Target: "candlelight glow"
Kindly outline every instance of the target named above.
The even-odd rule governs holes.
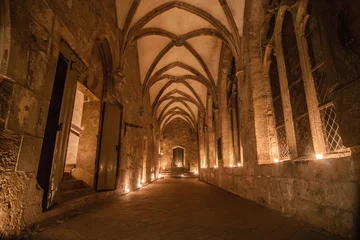
[[[279,162],[279,159],[275,158],[274,157],[274,162],[277,163]]]
[[[318,154],[320,153],[316,154],[316,159],[321,160],[319,159],[323,159],[323,154]]]

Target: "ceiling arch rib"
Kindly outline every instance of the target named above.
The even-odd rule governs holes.
[[[187,112],[181,108],[177,107],[175,107],[171,109],[165,113],[162,117],[158,119],[160,123],[164,121],[165,118],[166,120],[166,117],[171,115],[173,114],[177,114],[185,116],[189,119],[190,119],[193,125],[196,126],[196,120]]]
[[[184,2],[195,5],[207,12],[208,12],[214,16],[218,16],[217,17],[221,23],[223,23],[226,28],[230,30],[231,28],[229,22],[228,22],[225,14],[219,1],[217,0],[205,0],[207,1],[201,0],[181,0]],[[134,23],[142,17],[149,11],[167,2],[169,2],[172,0],[164,0],[148,1],[144,0],[146,1],[142,1],[134,17],[134,19],[133,23]]]
[[[166,37],[172,40],[176,40],[179,36],[175,34],[160,28],[144,28],[140,30],[139,30],[135,36],[133,40],[133,42],[137,41],[145,37],[155,35]],[[230,47],[228,41],[222,36],[218,30],[209,28],[202,28],[187,33],[183,35],[182,36],[182,37],[185,41],[192,38],[200,36],[210,36],[218,38],[222,41],[228,46]]]
[[[165,93],[164,96],[167,96],[167,94],[176,92],[177,93],[181,94],[183,96],[193,100],[193,101],[197,102],[200,108],[205,109],[205,105],[203,101],[200,98],[200,97],[188,83],[184,82],[182,82],[190,91],[191,95],[182,90],[176,89],[171,90]],[[171,83],[166,85],[159,91],[154,101],[155,105],[157,103],[167,88],[168,88],[175,83]],[[192,95],[194,96],[191,96]]]
[[[194,68],[182,62],[172,62],[157,71],[150,79],[146,79],[146,81],[144,81],[143,95],[145,95],[147,91],[148,92],[150,88],[162,75],[162,74],[171,69],[175,67],[179,67],[184,69],[190,72],[200,79],[201,79],[203,83],[209,81],[199,72]],[[209,87],[211,87],[210,92],[214,100],[215,104],[217,104],[217,101],[216,90],[215,86],[210,84]]]
[[[196,124],[196,122],[193,122],[187,115],[182,113],[183,112],[178,112],[176,111],[172,113],[167,115],[166,117],[159,122],[160,126],[164,126],[167,122],[171,121],[174,117],[179,116],[177,117],[181,117],[186,121],[193,127],[191,128],[195,128]]]
[[[150,67],[147,72],[143,82],[147,82],[150,77],[153,76],[154,71],[162,67],[158,64],[162,61],[165,61],[165,66],[166,62],[165,57],[167,57],[171,59],[179,61],[179,58],[184,57],[187,61],[191,61],[191,57],[194,57],[196,62],[200,64],[196,70],[200,72],[201,71],[206,74],[207,78],[211,83],[211,84],[215,85],[214,79],[207,65],[203,59],[197,51],[189,44],[185,41],[184,43],[181,38],[171,42],[164,48],[160,52],[152,63]],[[191,54],[190,56],[185,52],[183,52],[187,50]],[[193,63],[193,64],[196,69],[196,64]],[[173,55],[170,51],[174,51]]]
[[[161,131],[163,131],[169,123],[177,118],[183,119],[186,123],[187,122],[190,127],[191,127],[192,131],[195,131],[196,128],[195,127],[191,121],[191,120],[187,118],[188,117],[180,114],[178,114],[174,113],[176,114],[172,114],[166,119],[168,120],[166,120],[161,123],[160,122],[160,127]]]
[[[199,110],[197,106],[193,103],[182,98],[183,97],[179,94],[173,94],[170,98],[160,102],[156,111],[159,117],[165,110],[166,112],[166,108],[170,107],[172,105],[182,104],[184,106],[189,109],[189,110],[196,120],[197,120],[197,118]]]
[[[205,81],[197,76],[193,75],[184,75],[178,76],[166,74],[163,74],[151,84],[150,88],[155,84],[165,79],[173,79],[175,82],[188,81],[190,80],[198,83],[204,85],[202,86],[206,87],[209,92],[212,95],[213,99],[216,94],[215,89],[206,81]],[[195,89],[197,88],[192,87]]]
[[[143,96],[150,96],[153,116],[155,115],[161,129],[174,119],[181,119],[189,124],[192,129],[196,129],[199,114],[204,113],[208,97],[212,97],[214,105],[218,106],[217,90],[219,66],[222,44],[228,46],[234,56],[236,64],[240,63],[240,57],[242,26],[238,25],[242,23],[243,9],[238,10],[237,7],[244,6],[244,0],[140,0],[117,0],[117,4],[124,1],[132,6],[125,6],[128,15],[123,23],[120,51],[120,70],[124,65],[125,61],[124,57],[127,50],[133,43],[137,44]]]
[[[194,89],[189,83],[184,80],[177,82],[179,81],[173,80],[169,80],[165,83],[166,79],[165,81],[162,81],[163,85],[156,86],[158,91],[155,90],[154,92],[150,91],[151,95],[151,99],[155,100],[151,102],[151,106],[155,102],[164,94],[171,91],[172,90],[177,90],[183,93],[188,95],[196,100],[204,106],[205,106],[205,103],[206,99],[201,99],[200,95]],[[155,98],[152,98],[152,94],[155,94]],[[185,87],[181,86],[184,85]],[[161,87],[161,89],[158,88]]]
[[[183,105],[188,112],[192,117],[195,120],[197,120],[197,117],[193,111],[190,107],[185,101],[179,100],[173,99],[175,100],[170,100],[161,111],[159,115],[159,119],[161,119],[164,114],[168,111],[169,111],[170,107],[173,106],[178,107],[179,105]]]
[[[196,129],[193,128],[191,124],[187,121],[186,120],[184,117],[180,116],[176,116],[174,117],[169,121],[168,121],[163,125],[160,126],[160,131],[162,135],[165,130],[168,124],[169,124],[173,121],[179,119],[183,121],[188,125],[192,132],[193,130],[193,133]]]
[[[152,114],[156,113],[156,112],[158,108],[161,103],[167,100],[173,100],[186,101],[191,103],[195,105],[199,111],[204,112],[205,110],[205,109],[202,104],[198,102],[193,98],[182,92],[177,90],[173,90],[161,97],[158,101],[154,101],[152,112]],[[175,94],[179,94],[179,96],[171,96]]]
[[[121,50],[124,52],[128,45],[130,45],[133,41],[137,32],[153,19],[159,15],[173,8],[178,8],[194,14],[202,18],[208,22],[217,29],[220,33],[230,44],[230,48],[233,53],[235,57],[238,57],[238,51],[239,47],[234,43],[236,43],[232,35],[221,22],[211,15],[203,10],[190,4],[178,1],[171,1],[160,6],[152,10],[145,15],[136,22],[131,28],[125,29],[124,34],[124,42]]]

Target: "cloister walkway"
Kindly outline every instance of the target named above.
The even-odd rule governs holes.
[[[278,212],[244,199],[202,182],[197,179],[161,179],[143,188],[120,197],[106,204],[95,207],[85,213],[48,228],[40,233],[33,235],[30,239],[39,240],[85,240],[104,239],[108,240],[129,239],[144,240],[149,239],[153,240],[158,239],[180,240],[203,239],[209,240],[234,239],[289,239],[293,240],[312,239],[320,240],[327,239],[341,239],[341,238],[316,231],[310,226],[299,221],[289,218]]]

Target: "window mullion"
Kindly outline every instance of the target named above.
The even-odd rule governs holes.
[[[312,70],[308,53],[308,49],[306,39],[304,35],[299,31],[300,27],[300,22],[296,21],[295,29],[299,55],[301,68],[303,79],[305,92],[309,115],[310,125],[315,153],[325,154],[326,150],[323,132],[320,112],[318,106],[318,101],[317,96],[314,79],[313,80]]]
[[[290,98],[290,94],[288,86],[288,82],[285,63],[284,53],[282,45],[281,35],[282,29],[282,14],[278,14],[277,23],[275,29],[275,49],[277,57],[278,73],[279,73],[280,89],[282,99],[284,118],[286,133],[286,137],[288,142],[289,150],[291,154],[291,158],[293,159],[298,157],[298,153],[296,143],[296,139],[295,132],[294,123],[292,115],[292,110]]]

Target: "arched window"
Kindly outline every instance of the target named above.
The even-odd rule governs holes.
[[[331,99],[331,92],[336,84],[335,78],[328,77],[326,64],[324,56],[321,33],[319,25],[312,8],[311,0],[308,7],[308,12],[310,15],[306,28],[305,34],[308,47],[308,51],[310,63],[319,105],[319,109],[322,121],[323,130],[326,147],[326,152],[329,153],[338,151],[344,148],[341,137],[339,133],[339,126],[336,117],[335,109]]]
[[[274,111],[276,131],[277,135],[278,142],[279,154],[280,159],[284,160],[290,158],[290,153],[287,141],[285,124],[282,100],[279,77],[277,64],[277,60],[273,53],[271,55],[271,60],[269,72],[269,76],[271,88],[271,92]]]
[[[286,11],[284,17],[282,29],[282,43],[284,54],[288,84],[288,87],[290,95],[290,99],[294,124],[296,141],[298,156],[306,156],[314,154],[314,151],[307,104],[302,74],[295,30],[293,18],[291,12]]]

